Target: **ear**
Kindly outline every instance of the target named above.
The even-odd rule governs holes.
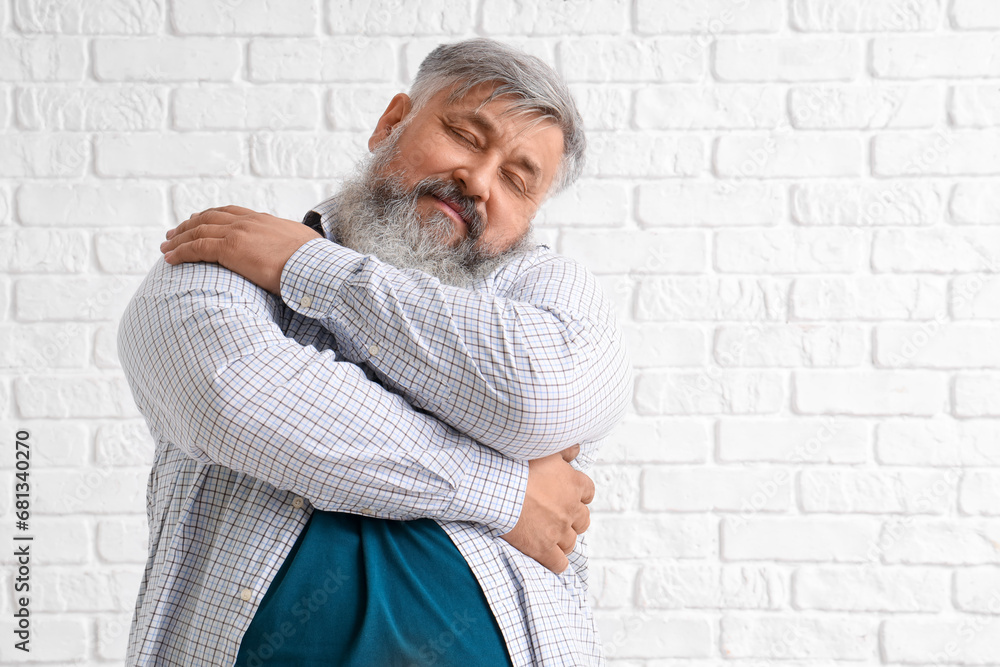
[[[393,97],[388,106],[381,116],[376,126],[375,130],[369,139],[368,144],[370,152],[387,137],[393,128],[397,124],[408,114],[411,108],[411,101],[407,94],[399,93]]]

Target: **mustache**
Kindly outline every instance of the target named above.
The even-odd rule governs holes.
[[[460,215],[466,223],[468,230],[468,237],[472,240],[478,240],[485,230],[486,222],[476,206],[475,199],[464,194],[456,183],[439,179],[432,177],[428,177],[417,183],[412,192],[414,199],[424,195],[430,195],[449,202],[458,206]]]

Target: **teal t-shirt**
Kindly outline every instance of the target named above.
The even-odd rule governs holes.
[[[473,572],[443,529],[434,520],[394,521],[334,512],[315,511],[267,591],[243,639],[236,664],[240,667],[331,665],[342,667],[500,667],[511,664],[500,630]]]

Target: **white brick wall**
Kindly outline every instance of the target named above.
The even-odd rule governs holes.
[[[594,469],[591,595],[613,667],[1000,664],[1000,127],[1000,2],[991,0],[315,0],[0,0],[0,404],[4,438],[27,427],[34,443],[34,649],[28,660],[10,646],[11,556],[0,555],[0,663],[120,665],[146,549],[144,492],[153,446],[117,365],[114,342],[119,314],[154,258],[163,232],[195,211],[231,202],[298,219],[349,170],[391,94],[405,89],[422,57],[439,42],[480,35],[500,38],[552,62],[572,85],[590,132],[590,157],[583,180],[537,216],[540,237],[592,267],[617,303],[636,364],[635,406]],[[13,457],[0,457],[0,511],[7,537],[13,521]]]

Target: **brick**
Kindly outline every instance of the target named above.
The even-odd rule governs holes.
[[[607,462],[624,463],[648,462],[661,463],[704,463],[712,449],[712,435],[709,422],[684,419],[630,417],[618,426],[608,438],[600,450],[599,460]]]
[[[601,489],[590,506],[591,512],[614,512],[618,513],[633,510],[638,508],[640,468],[636,467],[597,464],[587,470],[587,474],[593,479],[595,486]]]
[[[690,515],[609,515],[602,514],[593,516],[589,536],[591,555],[596,558],[703,558],[714,556],[718,551],[718,533],[716,521],[710,517]]]
[[[992,566],[983,566],[979,567],[965,567],[954,571],[955,594],[955,606],[960,609],[971,612],[997,614],[1000,610],[1000,568]]]
[[[789,113],[793,127],[805,129],[831,129],[918,128],[931,127],[942,121],[945,102],[945,91],[943,87],[928,86],[842,85],[838,86],[809,86],[795,87],[789,91]]]
[[[1000,182],[972,182],[955,184],[949,204],[952,221],[957,224],[1000,224]]]
[[[916,230],[881,230],[875,233],[872,248],[872,266],[876,271],[923,272],[943,273],[981,271],[1000,272],[1000,228],[973,228],[940,227]]]
[[[280,86],[251,88],[237,87],[181,88],[173,92],[173,113],[174,127],[178,129],[222,129],[245,130],[268,129],[274,131],[294,129],[316,129],[320,119],[320,99],[312,89]]]
[[[845,618],[811,618],[799,616],[753,617],[723,616],[721,623],[721,647],[727,658],[765,658],[788,659],[800,658],[838,660],[875,660],[878,652],[878,625],[874,620]]]
[[[41,229],[43,230],[13,230],[0,232],[0,270],[10,273],[66,273],[81,272],[87,267],[88,253],[88,240],[86,235],[81,232],[73,231],[68,232]]]
[[[344,37],[324,40],[286,39],[263,39],[251,41],[249,47],[249,66],[250,80],[258,82],[295,81],[310,81],[317,82],[340,81],[360,82],[364,81],[385,82],[393,80],[396,69],[394,52],[388,42],[361,37],[349,38]]]
[[[560,70],[567,81],[615,82],[644,81],[699,81],[706,70],[706,51],[692,40],[677,38],[658,38],[640,39],[583,37],[562,42],[559,46],[559,56]]]
[[[129,569],[99,569],[75,570],[60,569],[52,572],[50,578],[39,579],[37,593],[38,611],[60,611],[64,612],[123,611],[134,608],[136,594],[140,586],[141,573]]]
[[[97,654],[104,659],[122,663],[126,660],[128,640],[132,614],[128,613],[109,616],[101,615],[96,618],[97,630]]]
[[[791,23],[799,31],[879,32],[932,30],[938,26],[941,0],[908,0],[904,3],[897,0],[866,0],[862,1],[824,0],[793,0],[791,4]]]
[[[870,442],[869,429],[865,423],[856,420],[830,417],[820,419],[799,417],[794,419],[761,420],[728,418],[720,420],[718,428],[718,459],[723,462],[785,462],[831,464],[863,463],[869,460]]]
[[[640,573],[637,588],[638,605],[643,608],[689,609],[696,608],[776,609],[784,606],[789,587],[786,576],[777,568],[769,566],[745,565],[724,566],[678,563],[644,565]]]
[[[784,188],[773,184],[744,180],[737,184],[682,180],[675,182],[664,182],[638,185],[637,219],[645,226],[699,226],[772,225],[784,218],[785,201]]]
[[[1000,174],[1000,134],[988,131],[966,130],[962,131],[927,133],[898,133],[879,135],[874,138],[872,146],[872,172],[878,176],[979,175]]]
[[[995,86],[971,85],[960,85],[952,88],[952,93],[949,100],[948,113],[951,124],[960,127],[994,127],[1000,125],[1000,93]]]
[[[5,36],[0,43],[0,81],[29,81],[33,83],[49,81],[79,81],[83,79],[86,63],[84,39],[41,36],[26,38]]]
[[[628,348],[635,368],[671,366],[703,366],[707,357],[708,343],[704,332],[700,328],[680,325],[638,324],[625,323],[623,327]]]
[[[163,23],[164,0],[69,0],[58,3],[58,7],[44,0],[15,0],[13,17],[15,25],[23,33],[51,33],[88,35],[97,34],[147,34],[159,32]]]
[[[41,493],[35,498],[34,509],[41,514],[59,515],[70,514],[118,514],[143,511],[145,504],[146,483],[149,472],[145,469],[129,469],[105,467],[86,467],[68,471],[41,470],[33,474],[40,488],[47,489],[46,493]]]
[[[954,319],[1000,319],[1000,276],[967,275],[955,277],[951,282],[950,299],[951,312]]]
[[[760,320],[767,321],[784,320],[786,316],[788,282],[769,278],[705,277],[657,277],[640,280],[636,306],[638,320],[696,321],[703,320]]]
[[[396,87],[383,85],[368,85],[358,86],[338,85],[327,92],[325,106],[326,123],[335,130],[346,131],[372,132],[378,120],[395,94],[400,92]]]
[[[804,225],[892,226],[918,226],[935,224],[943,218],[947,189],[943,184],[922,182],[915,183],[896,180],[889,183],[874,183],[859,181],[844,183],[822,183],[793,185],[791,189],[791,214],[796,223]]]
[[[284,0],[280,4],[266,0],[181,0],[173,0],[171,15],[173,27],[181,34],[223,35],[234,34],[257,35],[314,35],[320,20],[319,0]]]
[[[0,427],[8,433],[15,433],[19,430],[27,430],[30,434],[30,441],[39,444],[44,443],[44,447],[34,447],[31,454],[32,460],[32,468],[38,470],[62,467],[73,467],[82,466],[90,458],[89,435],[84,425],[79,422],[45,420],[30,421],[19,418],[11,421],[0,421]],[[12,455],[6,461],[0,460],[0,468],[14,469],[15,463]],[[74,324],[64,327],[68,330],[82,329],[81,325]],[[85,340],[82,335],[77,334],[81,340]]]
[[[1000,6],[990,0],[954,0],[951,4],[950,12],[951,24],[955,28],[968,29],[1000,28]]]
[[[635,286],[632,277],[625,275],[596,275],[598,283],[609,297],[613,308],[617,316],[623,319],[632,318],[632,304],[634,300]],[[546,230],[536,230],[535,235],[537,240],[540,231],[549,231],[558,233],[557,229]],[[556,238],[549,247],[553,247],[557,242]],[[3,295],[2,289],[0,290],[0,299]]]
[[[31,529],[35,539],[37,565],[68,564],[82,564],[91,562],[93,528],[86,520],[79,517],[64,518],[60,517],[36,516],[31,519]]]
[[[0,137],[0,177],[21,179],[28,178],[58,178],[81,177],[85,172],[90,159],[89,154],[89,143],[84,136],[71,134],[47,134],[8,134]]]
[[[686,176],[700,173],[706,169],[707,152],[701,139],[691,136],[659,135],[635,132],[618,132],[614,133],[591,133],[588,137],[588,157],[584,172],[584,176],[609,177],[651,177]]]
[[[612,614],[606,613],[597,616],[597,624],[605,654],[617,666],[621,658],[707,658],[715,653],[711,625],[707,619],[700,618],[694,619],[677,618],[675,613],[643,611],[627,615],[620,612]]]
[[[8,125],[8,119],[12,117],[13,114],[8,92],[6,86],[0,86],[0,130],[6,130]]]
[[[154,456],[154,441],[143,420],[135,421],[118,421],[101,424],[97,428],[95,434],[95,463],[100,466],[148,466],[152,464]]]
[[[145,563],[147,556],[148,528],[145,517],[103,519],[98,522],[96,546],[98,554],[107,563]]]
[[[102,270],[111,274],[129,273],[146,274],[152,265],[163,256],[158,247],[164,241],[164,231],[156,229],[135,231],[123,230],[96,233],[94,237],[97,261]]]
[[[734,371],[713,369],[697,372],[649,371],[638,374],[635,392],[634,403],[639,414],[654,415],[687,414],[764,414],[777,412],[786,402],[784,382],[780,374],[764,372]]]
[[[930,415],[948,411],[948,390],[946,375],[929,371],[881,371],[803,371],[795,374],[793,396],[797,413],[804,414],[893,415]]]
[[[862,562],[866,560],[867,553],[878,537],[880,522],[872,518],[862,517],[840,518],[810,517],[770,517],[752,516],[748,518],[737,517],[724,519],[722,523],[723,559],[728,560],[809,561]]]
[[[855,470],[806,470],[800,474],[798,487],[801,507],[805,512],[862,513],[943,514],[950,512],[957,494],[958,475],[953,471],[880,471]]]
[[[575,84],[569,87],[584,123],[588,131],[609,131],[629,126],[632,104],[630,91],[624,88],[614,87],[598,84]]]
[[[720,366],[759,367],[815,367],[860,366],[865,360],[867,347],[866,332],[857,327],[847,327],[836,325],[762,325],[755,323],[751,325],[733,325],[719,327],[716,331],[714,346],[714,359]]]
[[[14,640],[0,644],[0,662],[7,664],[19,664],[54,661],[58,664],[68,664],[89,653],[89,622],[84,618],[73,618],[59,617],[43,614],[31,614],[31,653],[25,653],[14,647]]]
[[[715,232],[715,268],[721,272],[762,273],[855,272],[867,266],[867,244],[862,236],[845,229],[798,228],[790,229],[721,230]]]
[[[1000,563],[1000,520],[972,520],[952,518],[937,519],[906,517],[902,519],[887,521],[881,530],[877,551],[873,555],[880,555],[885,563],[953,565]]]
[[[66,335],[71,331],[80,329],[79,325],[38,324],[34,325],[16,324],[2,324],[0,328],[0,338],[6,342],[0,350],[0,368],[39,373],[51,368],[83,368],[88,362],[88,351],[86,340],[81,336],[72,336]]]
[[[487,34],[546,35],[566,34],[575,36],[584,34],[607,33],[620,33],[626,30],[630,7],[626,0],[598,0],[586,3],[568,3],[561,0],[543,0],[535,2],[516,0],[512,3],[508,0],[484,0],[481,7],[483,28]]]
[[[166,219],[165,201],[161,188],[155,185],[125,182],[102,181],[100,185],[85,183],[25,183],[17,191],[16,202],[20,222],[26,226],[89,227],[132,226],[162,226]]]
[[[963,473],[959,495],[959,508],[963,514],[1000,516],[1000,473],[993,471],[976,471],[970,470]]]
[[[865,320],[906,319],[921,320],[935,318],[946,312],[945,286],[941,281],[930,278],[910,276],[859,276],[849,277],[821,277],[796,279],[791,290],[790,301],[792,314],[796,320]]]
[[[995,326],[969,323],[944,323],[934,321],[921,324],[882,325],[876,328],[874,357],[877,364],[884,367],[973,368],[1000,368],[1000,352],[995,345],[997,330]]]
[[[890,618],[884,622],[882,632],[883,652],[889,662],[922,663],[933,659],[933,664],[956,663],[967,665],[992,665],[1000,653],[1000,619],[973,617],[960,620],[940,619],[929,620],[904,618]]]
[[[105,134],[97,137],[95,148],[95,168],[101,176],[122,177],[127,176],[160,177],[230,176],[241,172],[243,164],[243,152],[241,138],[235,134],[205,133],[188,133],[184,134]]]
[[[117,326],[113,324],[98,326],[94,338],[94,365],[98,368],[120,368],[117,352]]]
[[[54,377],[38,375],[28,378],[18,378],[14,384],[16,404],[20,415],[27,418],[39,418],[48,417],[57,418],[132,417],[138,415],[129,387],[123,378]]]
[[[568,229],[563,231],[560,246],[560,252],[600,272],[671,273],[696,273],[704,270],[707,263],[706,235],[698,231],[661,230],[622,232],[587,231]]]
[[[851,80],[861,73],[862,65],[862,51],[857,41],[840,38],[814,38],[807,40],[795,37],[742,37],[738,38],[721,38],[716,41],[713,64],[716,75],[723,81],[804,81]]]
[[[719,33],[738,32],[771,32],[780,30],[784,23],[784,12],[780,0],[755,0],[751,8],[749,3],[729,0],[706,0],[696,3],[666,3],[655,0],[639,0],[636,6],[636,31],[640,33],[655,34],[674,32],[693,32],[706,39]]]
[[[756,511],[771,512],[784,512],[792,508],[792,475],[788,470],[779,468],[704,468],[652,467],[646,466],[643,472],[642,483],[642,506],[644,510],[693,512],[710,511],[737,511],[753,506]]]
[[[953,398],[955,406],[954,415],[964,417],[995,417],[1000,416],[1000,376],[996,375],[970,374],[959,374],[955,379],[953,394]]]
[[[880,463],[890,465],[952,466],[1000,466],[1000,424],[995,420],[968,420],[958,421],[945,417],[930,420],[910,421],[882,421],[877,427],[877,458]]]
[[[621,227],[629,216],[629,199],[626,184],[595,180],[584,180],[546,201],[535,219],[535,225],[577,227],[586,226]]]
[[[148,38],[110,38],[93,40],[93,67],[96,78],[101,81],[228,81],[233,79],[242,69],[242,47],[237,41],[196,37],[152,37]]]
[[[674,84],[669,86],[648,86],[637,91],[635,101],[635,124],[641,129],[744,128],[756,129],[776,127],[784,116],[784,106],[781,91],[771,86],[734,85],[724,84],[711,86]]]
[[[16,320],[22,322],[46,320],[118,320],[142,278],[141,276],[117,276],[103,277],[93,276],[49,277],[20,278],[14,285],[14,295],[16,307]]]
[[[829,176],[862,176],[865,159],[865,150],[858,137],[833,136],[826,133],[804,133],[789,136],[761,135],[731,135],[719,137],[716,142],[714,162],[718,175],[724,178],[735,177],[750,178],[799,178]]]
[[[949,607],[950,589],[950,577],[948,572],[939,569],[848,565],[840,567],[798,567],[793,576],[793,603],[796,609],[815,609],[829,611],[873,612],[939,612]]]
[[[270,177],[325,178],[343,177],[353,169],[355,162],[364,152],[361,138],[355,135],[302,133],[290,134],[276,134],[262,133],[251,137],[250,160],[253,173],[258,176]]]
[[[18,90],[15,104],[19,123],[24,129],[54,131],[102,131],[149,130],[161,128],[165,123],[167,104],[166,89],[131,86],[103,86],[98,88],[65,88],[35,87]]]
[[[206,183],[195,182],[175,185],[171,190],[172,220],[179,222],[185,220],[194,213],[210,208],[226,205],[237,205],[294,220],[301,220],[307,211],[323,199],[316,185],[302,180],[278,181],[266,181],[246,179],[218,180]]]
[[[10,222],[13,200],[11,195],[5,187],[0,187],[0,227],[8,225]]]
[[[1000,47],[1000,34],[945,34],[874,37],[871,50],[872,55],[871,70],[876,77],[898,79],[989,77],[1000,75],[1000,61],[993,57]]]
[[[596,559],[589,562],[588,585],[588,597],[594,609],[613,609],[631,606],[636,575],[639,569],[639,565],[613,560],[606,561]]]
[[[333,34],[360,35],[455,35],[466,32],[473,27],[472,5],[461,0],[445,0],[434,3],[402,3],[392,0],[363,1],[359,0],[328,0],[326,4],[327,30]],[[484,20],[488,20],[491,9],[488,5],[483,7]],[[535,8],[521,6],[515,11],[520,12],[530,11]],[[497,32],[496,28],[486,28],[489,33]]]

